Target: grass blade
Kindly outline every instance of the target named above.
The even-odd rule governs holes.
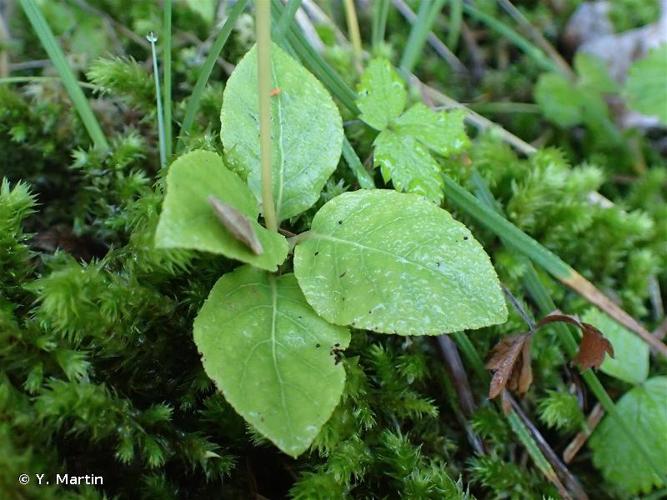
[[[345,136],[343,144],[343,156],[350,169],[351,169],[357,179],[361,188],[366,189],[372,189],[376,187],[372,177],[364,167],[356,153],[346,137]]]
[[[172,55],[172,0],[164,0],[163,11],[164,9],[163,26],[163,84],[164,106],[164,129],[166,153],[167,160],[171,157],[172,153]]]
[[[78,83],[76,78],[68,64],[63,53],[45,19],[34,0],[19,0],[21,6],[60,77],[71,100],[81,120],[96,148],[103,150],[109,149],[109,144],[85,96]]]
[[[452,179],[445,175],[445,195],[456,205],[490,230],[502,238],[506,243],[525,255],[556,278],[562,283],[581,295],[593,304],[599,307],[617,321],[636,333],[641,338],[663,356],[667,357],[667,346],[654,337],[632,317],[607,297],[591,283],[557,256],[521,230],[497,212],[480,201]]]
[[[415,21],[412,26],[409,37],[403,52],[399,65],[400,69],[408,73],[412,73],[413,68],[417,63],[422,52],[425,43],[437,16],[445,3],[445,0],[424,0],[420,5]]]
[[[158,66],[157,55],[155,45],[157,41],[157,36],[152,32],[147,36],[147,40],[151,43],[152,62],[155,85],[157,116],[158,125],[159,147],[160,164],[162,168],[165,168],[167,164],[164,119],[160,86]]]
[[[460,36],[462,21],[462,16],[463,12],[462,5],[462,0],[450,0],[450,10],[449,31],[447,39],[447,46],[451,51],[455,51],[457,47]]]
[[[545,55],[541,50],[506,24],[466,3],[463,3],[463,10],[472,18],[486,25],[492,30],[505,37],[522,51],[541,67],[544,71],[553,71],[560,72],[560,68],[553,63]]]
[[[297,11],[302,4],[302,0],[289,0],[284,10],[279,19],[278,24],[273,33],[274,41],[279,44],[282,44],[287,34],[289,28]]]
[[[376,52],[385,39],[386,26],[389,8],[389,0],[376,0],[373,5],[372,30],[372,46],[373,52]]]
[[[363,51],[359,25],[354,0],[344,0],[344,7],[349,37],[352,43],[354,63],[358,72],[361,73],[362,69],[362,63]]]
[[[177,148],[180,151],[183,147],[183,138],[188,135],[200,106],[201,99],[207,83],[217,59],[220,53],[224,47],[238,18],[245,8],[248,0],[238,0],[230,12],[228,17],[221,29],[208,54],[199,74],[194,88],[186,106],[183,122],[181,126]]]

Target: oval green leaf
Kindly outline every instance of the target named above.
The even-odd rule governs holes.
[[[267,230],[257,222],[259,211],[257,200],[243,181],[235,174],[226,168],[221,157],[213,152],[198,150],[181,156],[168,169],[166,194],[155,237],[156,246],[163,248],[187,248],[215,253],[250,264],[263,269],[274,271],[287,258],[288,244],[284,236]],[[249,218],[250,225],[259,239],[263,250],[262,255],[256,255],[247,245],[240,241],[227,229],[221,224],[208,200],[209,196],[214,196]]]
[[[507,316],[506,306],[495,271],[488,256],[466,227],[452,218],[449,213],[417,195],[385,190],[362,190],[340,195],[323,206],[315,216],[308,238],[297,245],[295,252],[295,274],[307,300],[322,317],[335,324],[348,325],[380,332],[407,335],[432,335],[477,328],[504,322]]]
[[[298,215],[312,206],[317,200],[326,181],[336,168],[341,154],[343,137],[342,121],[338,109],[328,93],[316,78],[274,44],[271,51],[273,75],[272,116],[272,178],[274,198],[278,219],[282,220]],[[261,168],[259,154],[259,126],[257,88],[257,70],[256,49],[252,48],[240,61],[228,81],[224,92],[221,116],[221,136],[227,160],[231,167],[246,176],[251,190],[261,200]]]
[[[390,123],[400,115],[404,109],[407,101],[407,93],[399,75],[388,60],[380,58],[371,60],[363,73],[358,88],[358,96],[356,103],[360,111],[360,119],[377,130],[381,131],[388,127]]]
[[[307,449],[325,422],[329,419],[342,393],[345,377],[344,367],[336,362],[337,350],[346,348],[350,339],[347,329],[329,324],[317,315],[307,303],[292,273],[278,277],[247,266],[243,266],[225,275],[217,282],[194,322],[194,340],[201,354],[205,371],[240,415],[284,452],[295,457]]]
[[[593,463],[601,469],[605,478],[631,496],[641,492],[647,493],[655,486],[660,487],[665,485],[664,479],[667,475],[667,377],[655,377],[634,388],[625,394],[616,404],[616,410],[619,418],[625,421],[625,430],[613,416],[607,415],[592,435],[590,445],[593,452]],[[657,475],[647,458],[656,466],[661,468],[661,477]],[[637,443],[640,443],[649,456],[647,457],[638,451]]]

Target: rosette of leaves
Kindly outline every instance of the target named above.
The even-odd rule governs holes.
[[[440,167],[435,156],[449,157],[460,153],[470,146],[470,142],[465,132],[463,111],[436,112],[421,103],[416,103],[404,112],[407,102],[407,93],[400,76],[386,59],[373,59],[362,75],[359,87],[359,96],[356,102],[361,112],[360,117],[364,122],[380,132],[374,142],[374,164],[379,166],[385,183],[391,180],[396,190],[418,193],[437,203],[443,200],[443,182]]]
[[[288,242],[281,234],[267,230],[258,220],[262,177],[259,158],[256,50],[252,48],[238,64],[225,89],[221,115],[225,159],[212,152],[196,151],[181,156],[170,166],[164,203],[156,236],[156,246],[213,252],[246,264],[219,278],[194,322],[194,338],[207,373],[234,408],[248,423],[288,454],[296,457],[307,449],[338,403],[346,376],[339,357],[350,341],[350,327],[402,335],[434,335],[505,322],[507,312],[497,277],[487,254],[465,226],[422,196],[388,190],[364,190],[340,194],[323,205],[315,215],[310,230],[294,238],[293,272],[275,272],[287,268]],[[339,110],[318,80],[277,46],[272,47],[272,184],[279,221],[299,216],[316,202],[324,185],[338,164],[344,138]],[[458,149],[468,142],[460,127],[426,114],[424,128],[439,138],[440,152]],[[251,249],[235,231],[219,222],[210,198],[231,211],[258,244]],[[414,133],[423,110],[418,107],[406,113],[397,134],[427,143],[429,137]],[[410,158],[398,156],[392,167],[410,169]],[[387,82],[365,82],[372,95]],[[368,117],[369,107],[364,105],[366,119],[379,126],[381,122]]]

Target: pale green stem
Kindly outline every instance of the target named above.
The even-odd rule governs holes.
[[[271,152],[271,88],[272,84],[271,63],[271,5],[270,0],[257,0],[256,5],[257,70],[258,78],[259,121],[260,129],[260,155],[262,171],[262,200],[264,217],[268,230],[277,231],[278,226],[275,207],[273,198]]]
[[[152,32],[145,38],[150,42],[152,54],[154,79],[155,80],[156,96],[157,117],[158,123],[160,166],[164,168],[166,165],[166,149],[165,138],[164,117],[163,112],[159,78],[158,65],[155,44],[157,41],[157,36]]]
[[[363,51],[359,26],[354,0],[344,0],[344,4],[348,31],[349,36],[352,43],[355,67],[359,73],[362,69],[362,57]]]
[[[163,75],[164,97],[164,115],[165,137],[165,146],[167,159],[171,157],[172,151],[172,55],[172,0],[164,0],[163,35]]]

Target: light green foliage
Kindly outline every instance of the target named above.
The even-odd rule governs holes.
[[[384,130],[377,137],[374,143],[374,160],[376,164],[380,165],[383,178],[386,182],[392,181],[397,190],[419,194],[439,203],[443,197],[443,183],[440,171],[440,167],[425,147],[423,146],[413,137],[400,135],[390,130]]]
[[[549,73],[541,76],[535,88],[535,99],[540,106],[542,112],[547,119],[563,127],[570,127],[579,124],[582,120],[582,112],[580,100],[577,95],[576,91],[572,85],[566,78],[559,74],[553,73]]]
[[[584,421],[584,416],[574,395],[569,393],[550,390],[545,398],[541,399],[539,405],[539,412],[540,420],[550,427],[565,431],[572,432],[580,429]]]
[[[597,327],[612,344],[614,349],[615,357],[606,356],[604,361],[600,368],[604,372],[621,380],[635,384],[641,383],[648,377],[649,369],[649,346],[636,335],[625,328],[596,308],[591,308],[582,316],[582,320]]]
[[[664,478],[657,477],[652,468],[632,444],[630,439],[640,442],[650,455],[653,463],[661,466],[663,477],[667,472],[667,377],[655,377],[634,388],[623,396],[616,405],[619,416],[631,425],[632,436],[628,436],[612,416],[606,416],[590,438],[590,445],[593,451],[593,463],[601,469],[606,479],[619,489],[631,495],[648,492],[655,486],[664,486]]]
[[[580,54],[575,59],[575,68],[578,76],[574,82],[559,73],[545,73],[541,75],[534,89],[534,97],[546,119],[564,128],[584,124],[603,138],[614,134],[606,103],[602,95],[616,92],[617,86],[610,77],[604,64],[599,60],[590,55]]]
[[[336,106],[320,82],[310,73],[274,44],[272,53],[273,86],[277,93],[272,98],[272,172],[273,192],[278,220],[284,220],[302,213],[316,202],[326,181],[335,169],[341,155],[343,138],[342,121]],[[249,187],[257,197],[261,198],[261,170],[259,154],[259,133],[257,87],[257,66],[256,49],[252,48],[242,59],[229,79],[223,95],[221,136],[227,160],[230,166],[247,178]]]
[[[361,111],[360,118],[372,127],[380,131],[374,143],[374,164],[380,167],[385,182],[392,181],[396,190],[418,193],[437,203],[443,200],[443,185],[439,165],[432,153],[445,157],[461,153],[469,146],[470,142],[465,132],[463,121],[463,115],[460,111],[446,112],[436,112],[419,102],[403,113],[406,103],[406,92],[398,74],[386,59],[376,59],[371,61],[362,76],[357,104]]]
[[[113,94],[125,100],[129,105],[145,111],[152,111],[155,104],[155,88],[150,74],[132,58],[113,57],[115,58],[97,58],[91,65],[86,74],[89,79],[96,85],[100,86],[103,94]]]
[[[297,456],[305,451],[330,416],[342,393],[345,377],[344,367],[336,362],[337,350],[347,348],[350,338],[346,329],[328,324],[315,314],[304,298],[292,274],[275,277],[245,265],[222,277],[214,287],[194,323],[194,339],[201,353],[205,370],[225,396],[227,400],[246,420],[287,454]]]
[[[386,129],[404,110],[407,100],[407,93],[400,77],[387,59],[375,59],[370,62],[362,75],[358,90],[358,97],[356,103],[361,112],[359,117],[369,125],[379,131]]]
[[[611,77],[605,63],[599,58],[583,52],[578,52],[575,57],[574,62],[574,67],[578,77],[578,81],[579,85],[592,89],[604,94],[617,92],[619,89],[618,85]]]
[[[307,240],[299,244],[295,251],[295,273],[308,301],[321,316],[335,324],[350,325],[379,332],[407,335],[437,334],[481,327],[506,321],[507,313],[503,296],[494,270],[487,255],[465,226],[456,221],[445,211],[433,205],[420,196],[384,190],[362,191],[342,194],[328,203],[316,214]]]
[[[630,67],[625,86],[625,92],[628,97],[629,105],[633,110],[659,118],[662,123],[667,124],[667,42],[654,49],[645,57],[637,61]]]
[[[182,156],[171,165],[167,178],[167,191],[155,237],[156,245],[161,248],[185,248],[218,253],[243,262],[250,263],[265,270],[274,270],[286,259],[288,247],[286,239],[281,235],[267,230],[257,222],[259,211],[256,199],[245,184],[237,175],[226,168],[221,158],[215,153],[204,151],[195,151]],[[230,205],[243,214],[247,216],[263,247],[263,253],[257,256],[245,245],[233,236],[216,217],[208,199],[211,195]]]

